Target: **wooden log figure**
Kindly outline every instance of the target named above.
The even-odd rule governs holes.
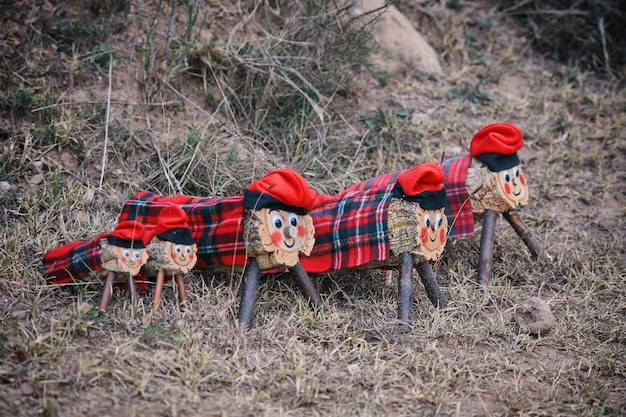
[[[488,285],[491,279],[495,222],[497,214],[502,214],[524,241],[533,256],[539,256],[543,250],[542,246],[520,219],[516,212],[528,203],[529,193],[527,183],[521,168],[517,152],[523,145],[522,131],[511,123],[495,123],[485,127],[475,134],[470,144],[470,153],[443,162],[443,167],[446,177],[446,187],[448,195],[448,203],[446,207],[446,215],[451,226],[449,237],[453,238],[474,235],[474,218],[482,219],[483,223],[480,245],[480,252],[478,272],[480,284]]]
[[[113,285],[117,280],[119,276],[124,276],[134,306],[137,302],[136,284],[134,278],[147,261],[148,255],[143,241],[145,230],[141,223],[134,221],[125,221],[118,224],[116,228],[108,234],[102,234],[91,240],[72,242],[47,252],[43,258],[44,271],[48,284],[53,285],[68,283],[85,276],[90,273],[95,272],[106,276],[105,284],[98,311],[105,312],[109,303]]]
[[[311,214],[316,233],[316,244],[310,256],[301,258],[302,265],[308,273],[317,273],[352,268],[371,268],[392,267],[400,269],[398,315],[404,325],[409,326],[412,300],[412,276],[416,264],[430,300],[435,306],[444,307],[448,304],[440,290],[429,263],[438,259],[446,246],[447,220],[444,212],[446,197],[444,186],[444,174],[440,167],[432,163],[425,163],[408,170],[383,175],[352,186],[335,196],[319,195],[316,199]]]
[[[145,225],[154,225],[162,209],[173,204],[178,206],[188,215],[188,225],[192,237],[198,246],[196,267],[213,270],[245,271],[238,321],[248,330],[251,323],[261,271],[288,269],[294,271],[302,289],[316,307],[321,306],[321,299],[299,261],[299,257],[310,253],[315,242],[313,223],[307,212],[311,209],[316,194],[298,173],[289,169],[280,169],[269,173],[264,177],[250,184],[243,194],[222,198],[205,198],[183,195],[163,196],[146,191],[140,192],[126,202],[118,221],[136,220]]]
[[[157,222],[149,242],[146,247],[149,256],[148,261],[142,271],[145,275],[155,277],[156,279],[152,305],[154,309],[158,308],[160,301],[164,282],[167,277],[173,277],[177,287],[180,302],[182,307],[186,307],[186,291],[184,281],[184,274],[188,273],[195,265],[197,261],[197,245],[192,237],[187,221],[189,217],[179,206],[172,204],[163,208],[158,215]]]

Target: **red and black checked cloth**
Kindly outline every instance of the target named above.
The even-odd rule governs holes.
[[[100,240],[107,236],[104,234],[87,241],[75,241],[51,250],[44,255],[43,262],[43,272],[49,285],[58,284],[65,284],[73,281],[77,278],[83,277],[93,271],[97,271],[103,269],[100,257]]]
[[[188,223],[193,239],[198,243],[198,261],[196,266],[226,266],[246,264],[245,248],[243,240],[243,194],[225,198],[200,198],[183,195],[171,196],[163,196],[143,190],[126,202],[118,219],[118,223],[128,220],[136,220],[143,224],[146,232],[144,240],[146,245],[154,232],[157,222],[157,218],[162,208],[174,204],[178,205],[188,214]],[[43,261],[44,274],[49,284],[64,284],[86,276],[91,272],[103,269],[100,257],[100,240],[108,235],[103,234],[91,240],[72,242],[49,251],[45,255]]]
[[[307,272],[316,273],[359,266],[376,261],[388,261],[390,256],[388,233],[387,213],[397,176],[402,172],[398,171],[377,177],[352,186],[335,196],[321,194],[316,197],[313,210],[309,213],[313,219],[315,230],[315,245],[310,256],[300,256],[300,262]]]
[[[449,231],[448,238],[453,238],[474,235],[474,221],[469,196],[467,192],[466,184],[467,170],[471,161],[472,155],[468,154],[443,161],[442,169],[445,175],[445,183],[447,198],[447,202],[445,211],[449,227]]]
[[[244,213],[243,194],[233,196],[225,198],[203,198],[184,195],[164,196],[147,191],[141,191],[126,202],[120,215],[118,221],[135,220],[143,224],[146,229],[146,235],[151,236],[161,209],[172,204],[180,206],[186,213],[191,234],[198,246],[198,267],[211,266],[229,266],[236,265],[241,266],[247,263],[245,246],[243,239],[243,217]]]
[[[317,273],[359,266],[372,262],[389,260],[390,254],[387,212],[397,177],[404,171],[395,171],[354,185],[335,196],[321,194],[317,196],[311,214],[315,228],[315,245],[309,257],[301,256],[300,261],[306,272]],[[442,167],[445,174],[445,181],[447,200],[445,211],[450,226],[449,237],[473,236],[474,230],[473,216],[465,182],[467,171],[471,158],[470,154],[456,158],[445,160]]]

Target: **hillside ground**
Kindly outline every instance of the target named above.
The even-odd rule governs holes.
[[[423,32],[440,57],[446,75],[429,77],[411,68],[392,74],[370,63],[375,47],[364,28],[348,26],[351,14],[345,2],[303,1],[285,2],[116,0],[51,2],[2,0],[0,147],[0,415],[78,416],[276,415],[626,416],[626,254],[624,249],[626,205],[626,98],[623,73],[561,63],[534,49],[515,19],[491,2],[395,2],[399,9]],[[492,285],[481,288],[476,275],[480,227],[474,237],[450,240],[441,261],[433,266],[450,306],[434,309],[416,279],[411,331],[400,331],[396,318],[397,290],[385,271],[349,271],[312,276],[327,308],[312,312],[289,273],[263,276],[251,332],[235,326],[242,274],[197,270],[186,278],[191,307],[183,313],[169,284],[159,311],[151,311],[151,293],[140,293],[139,306],[132,308],[125,293],[116,290],[107,314],[96,314],[103,283],[96,275],[62,288],[46,286],[41,263],[44,252],[71,241],[88,239],[112,229],[124,201],[139,190],[221,197],[237,193],[271,169],[288,166],[301,172],[317,192],[335,193],[349,185],[386,172],[465,153],[472,135],[487,123],[510,121],[523,129],[525,144],[519,153],[531,193],[530,203],[519,214],[543,244],[546,255],[535,261],[505,221],[497,221]],[[555,317],[555,326],[546,334],[530,334],[514,320],[515,307],[535,296],[547,302]]]

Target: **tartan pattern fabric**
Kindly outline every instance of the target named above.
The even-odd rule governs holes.
[[[175,203],[184,210],[188,217],[188,225],[194,240],[198,245],[198,261],[196,266],[220,266],[245,265],[247,261],[243,235],[243,217],[244,213],[243,194],[233,196],[225,198],[203,198],[184,195],[164,196],[147,191],[141,191],[126,202],[117,221],[136,220],[143,224],[146,229],[147,240],[152,236],[161,209]]]
[[[311,214],[315,229],[315,245],[310,256],[301,256],[300,261],[306,272],[317,273],[365,265],[371,262],[390,260],[390,246],[388,236],[387,212],[399,172],[393,172],[353,185],[335,196],[321,194],[317,196]]]
[[[474,220],[469,195],[466,188],[466,184],[467,170],[472,158],[470,154],[469,154],[450,159],[444,161],[442,166],[445,176],[445,186],[448,199],[446,206],[445,211],[449,226],[449,231],[448,238],[453,238],[474,235]]]
[[[48,251],[44,256],[43,261],[44,275],[49,285],[69,283],[88,274],[93,271],[97,271],[103,269],[100,257],[100,240],[107,235],[101,235],[93,239],[86,241],[75,241]]]

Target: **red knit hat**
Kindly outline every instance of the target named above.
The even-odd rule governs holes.
[[[305,214],[313,208],[313,203],[317,193],[311,189],[305,179],[295,171],[290,169],[279,169],[271,172],[259,180],[250,184],[244,192],[244,207],[250,209],[272,208],[290,211],[300,214]]]
[[[133,248],[140,249],[145,247],[143,240],[145,230],[142,224],[133,220],[129,220],[118,224],[114,230],[107,235],[107,239],[110,244],[113,245],[126,248]]]
[[[395,196],[410,201],[419,203],[422,208],[432,210],[441,208],[445,206],[447,198],[444,183],[445,176],[441,167],[434,163],[430,162],[426,162],[406,171],[402,172],[396,179],[396,186],[394,190]]]
[[[476,133],[470,144],[470,153],[472,157],[476,158],[488,166],[490,170],[495,172],[507,169],[519,164],[519,159],[516,153],[523,145],[522,132],[518,127],[510,123],[496,123],[487,126]]]
[[[180,244],[190,245],[195,243],[188,226],[188,217],[184,210],[178,206],[173,204],[163,208],[158,215],[156,227],[154,233],[159,239]]]

